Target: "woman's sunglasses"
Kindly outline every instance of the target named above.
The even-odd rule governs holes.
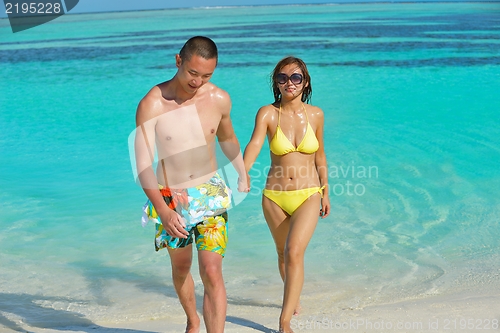
[[[289,80],[295,85],[301,84],[303,80],[303,76],[301,74],[297,73],[295,73],[290,76],[284,73],[278,73],[276,76],[276,82],[279,84],[284,84],[288,82]]]

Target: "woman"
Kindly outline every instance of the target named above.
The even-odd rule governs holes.
[[[244,157],[245,166],[248,173],[258,155],[267,136],[271,152],[271,165],[262,198],[263,213],[275,242],[278,255],[278,263],[280,274],[284,282],[284,293],[282,309],[279,322],[281,332],[292,332],[290,325],[292,315],[297,314],[300,308],[299,300],[304,278],[304,254],[318,221],[318,216],[325,217],[331,212],[327,189],[328,175],[326,158],[323,145],[323,134],[324,114],[320,108],[308,104],[312,93],[311,80],[306,65],[300,58],[286,57],[277,64],[271,76],[274,96],[274,103],[260,108],[256,116],[255,127],[250,141],[245,150]]]

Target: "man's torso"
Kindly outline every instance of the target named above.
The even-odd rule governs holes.
[[[174,101],[163,99],[162,104],[163,112],[157,119],[155,130],[156,138],[156,147],[158,156],[157,177],[159,183],[174,188],[183,188],[192,187],[204,182],[209,179],[217,169],[217,163],[215,157],[216,134],[222,115],[221,111],[212,97],[212,90],[218,89],[208,83],[193,99],[179,105]]]

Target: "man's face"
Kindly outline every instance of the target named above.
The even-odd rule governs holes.
[[[217,64],[216,58],[206,59],[198,55],[194,55],[188,60],[182,60],[178,54],[176,57],[176,65],[178,69],[178,75],[182,86],[187,93],[194,94],[202,86],[210,80]]]

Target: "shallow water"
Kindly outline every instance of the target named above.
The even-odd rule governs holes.
[[[128,154],[128,137],[134,128],[135,107],[149,88],[175,74],[174,57],[186,39],[199,33],[213,38],[220,48],[219,64],[212,81],[230,93],[233,103],[232,119],[242,146],[248,142],[257,108],[273,101],[267,78],[277,60],[291,53],[304,59],[309,66],[314,90],[312,102],[325,111],[325,142],[330,174],[331,216],[321,221],[307,251],[304,303],[326,302],[321,311],[338,307],[356,307],[469,289],[498,288],[499,284],[500,146],[500,96],[500,8],[494,3],[434,3],[295,6],[195,9],[68,15],[36,28],[12,35],[7,19],[0,20],[0,106],[0,203],[0,281],[0,314],[12,328],[19,318],[40,327],[102,320],[125,321],[159,318],[178,306],[170,279],[169,263],[166,252],[154,253],[152,225],[140,227],[141,208],[146,195],[135,185]],[[274,246],[260,209],[260,195],[269,158],[266,145],[252,172],[253,188],[245,200],[230,211],[230,242],[224,265],[229,304],[280,306],[281,290]]]

